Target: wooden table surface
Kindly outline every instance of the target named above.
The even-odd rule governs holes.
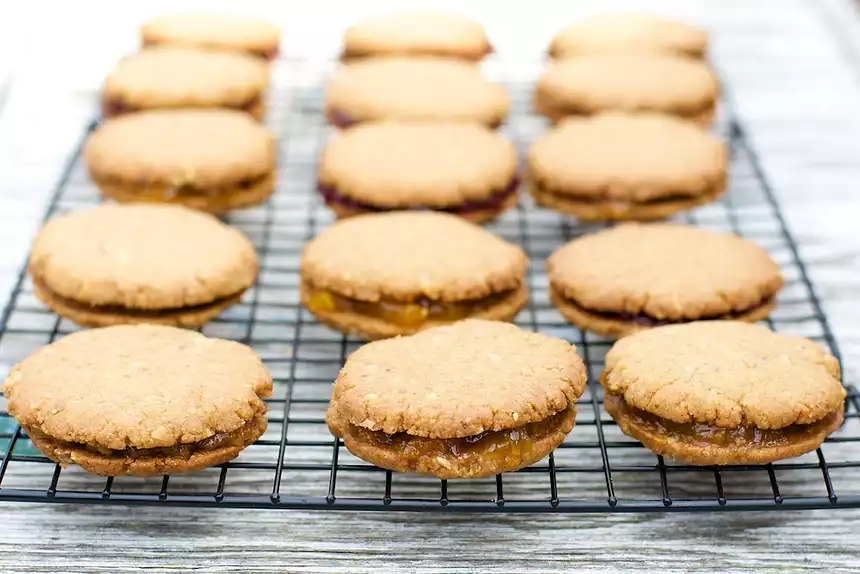
[[[665,570],[737,572],[750,569],[860,571],[860,510],[674,514],[551,515],[477,515],[221,510],[145,507],[2,504],[0,508],[0,571],[91,571],[189,568],[207,572],[235,571],[354,572],[377,570],[427,571],[439,569],[464,572]],[[860,236],[857,232],[860,199],[860,24],[848,0],[726,0],[719,2],[654,2],[655,8],[680,12],[713,29],[715,46],[712,55],[731,88],[767,174],[779,198],[825,306],[843,354],[847,380],[860,383]],[[69,49],[29,53],[40,63],[17,67],[13,88],[0,117],[0,241],[0,294],[9,290],[66,153],[92,111],[93,85],[82,76],[95,77],[100,72],[75,68],[76,59],[98,50],[57,26],[50,32]],[[524,29],[524,3],[485,11],[500,33],[500,52],[517,56]],[[561,21],[574,17],[550,2],[530,2],[535,14],[549,15],[529,33],[539,48]],[[319,1],[313,10],[319,24],[344,5]],[[309,43],[318,34],[295,25],[293,37]],[[294,8],[282,9],[289,39],[289,18],[303,15]],[[334,25],[319,35],[335,39],[340,30]],[[64,22],[74,17],[60,11],[52,20]]]

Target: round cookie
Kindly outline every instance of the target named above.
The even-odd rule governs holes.
[[[141,110],[179,108],[228,108],[244,111],[259,119],[264,115],[264,97],[268,82],[268,66],[258,58],[239,53],[216,52],[174,47],[153,47],[124,58],[105,79],[102,90],[102,115],[108,117]]]
[[[589,115],[612,111],[637,112],[655,112],[674,115],[708,126],[714,121],[719,87],[716,76],[704,62],[668,54],[609,53],[553,61],[538,80],[534,95],[534,109],[554,122],[568,116]]]
[[[776,304],[776,294],[784,283],[779,267],[764,250],[753,243],[736,235],[713,232],[691,226],[675,224],[626,224],[575,239],[554,252],[547,261],[551,300],[566,318],[581,329],[616,338],[661,325],[709,319],[757,321],[766,317]]]
[[[103,122],[89,137],[84,150],[84,160],[91,177],[105,196],[123,202],[161,202],[176,203],[203,210],[218,213],[261,203],[274,191],[276,176],[276,144],[270,133],[244,113],[223,109],[188,109],[184,110],[153,110],[126,115]]]
[[[358,216],[339,222],[308,243],[303,252],[300,265],[302,302],[318,320],[343,333],[355,333],[370,339],[402,335],[467,318],[510,320],[525,306],[528,297],[526,281],[527,259],[522,249],[459,217],[438,212],[394,212]]]
[[[352,60],[370,57],[393,56],[424,56],[447,57],[478,62],[493,50],[481,24],[464,15],[454,13],[425,11],[421,12],[401,12],[369,17],[351,26],[346,30],[343,41],[342,60]]]
[[[267,425],[265,397],[271,396],[272,379],[257,355],[249,348],[236,342],[209,338],[193,331],[153,325],[126,325],[77,332],[38,350],[11,369],[3,388],[10,414],[17,419],[36,447],[52,460],[64,466],[74,463],[95,474],[109,476],[132,474],[142,476],[188,472],[229,461],[263,434]]]
[[[433,475],[440,478],[479,477],[520,469],[541,459],[562,442],[575,423],[575,402],[585,388],[586,370],[574,347],[565,341],[526,331],[507,323],[471,319],[428,330],[416,335],[369,343],[351,355],[338,375],[326,419],[334,435],[342,437],[347,448],[355,455],[383,468]]]
[[[446,121],[473,122],[495,127],[503,122],[508,113],[509,98],[504,88],[485,79],[479,68],[469,63],[450,59],[389,57],[391,58],[373,58],[348,64],[334,74],[326,90],[326,114],[333,125],[343,128],[365,121],[394,120]]]
[[[725,192],[729,157],[725,144],[693,123],[660,114],[613,114],[581,118],[568,118],[533,143],[528,154],[527,187],[539,204],[577,217],[585,221],[656,220],[713,201]]]
[[[322,154],[319,165],[318,190],[328,205],[340,217],[372,212],[415,209],[427,209],[449,212],[475,222],[483,222],[496,217],[504,210],[516,203],[518,157],[514,145],[483,125],[462,123],[426,123],[381,122],[360,125],[346,131],[328,143]]]
[[[606,366],[601,382],[607,392],[605,406],[623,432],[639,440],[654,453],[685,463],[698,465],[760,464],[800,455],[816,449],[842,422],[846,392],[840,382],[840,368],[837,360],[810,340],[773,332],[759,325],[729,321],[704,321],[656,328],[626,337],[616,343],[606,356]]]
[[[28,268],[37,297],[57,313],[81,325],[100,326],[127,323],[154,323],[189,327],[202,325],[239,300],[243,292],[254,283],[258,270],[258,259],[252,244],[242,233],[209,215],[179,206],[139,204],[138,205],[104,205],[63,215],[48,222],[40,231],[33,243]]]
[[[550,45],[549,51],[550,57],[563,58],[593,54],[625,52],[630,53],[650,53],[654,52],[671,53],[696,58],[703,58],[708,46],[708,35],[706,31],[686,23],[653,15],[633,13],[593,14],[557,32]]]
[[[209,50],[247,53],[268,60],[274,59],[278,55],[281,32],[276,25],[266,21],[232,15],[209,13],[173,13],[159,16],[148,21],[140,28],[141,39],[143,47],[160,46],[165,45]]]

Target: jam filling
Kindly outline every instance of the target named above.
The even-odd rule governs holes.
[[[562,297],[566,303],[587,314],[605,319],[649,327],[654,327],[675,324],[687,323],[691,321],[722,320],[732,320],[741,318],[748,314],[773,304],[775,298],[769,297],[746,309],[733,311],[729,313],[703,316],[695,319],[661,319],[642,313],[619,313],[596,311],[582,306],[571,299]]]
[[[130,104],[120,97],[106,98],[102,99],[101,108],[103,117],[110,117],[132,112],[139,111],[145,108]],[[245,102],[237,105],[225,106],[229,108],[252,113],[261,105],[261,96],[256,96]]]
[[[188,459],[195,453],[231,447],[243,447],[253,442],[265,430],[266,422],[265,415],[260,415],[234,431],[217,433],[198,442],[181,444],[175,446],[141,449],[130,447],[120,450],[111,449],[99,446],[59,440],[41,432],[37,427],[31,426],[24,429],[28,435],[37,442],[48,442],[56,447],[77,450],[83,450],[108,457],[130,458],[173,457]]]
[[[103,305],[93,306],[61,296],[47,286],[43,281],[34,278],[33,282],[40,290],[45,292],[50,298],[70,308],[89,313],[121,314],[125,317],[142,319],[163,317],[179,313],[187,313],[215,308],[233,300],[238,299],[239,295],[233,295],[217,299],[211,302],[203,304],[170,309],[139,309],[126,307],[119,305]]]
[[[619,395],[607,394],[605,398],[606,409],[615,416],[622,416],[651,433],[669,436],[677,440],[706,446],[733,447],[778,447],[787,445],[831,427],[841,415],[839,410],[812,424],[797,424],[779,429],[762,429],[749,425],[732,428],[725,428],[703,423],[677,423],[646,412],[629,405]]]
[[[555,196],[565,201],[588,204],[597,205],[615,206],[624,208],[638,206],[644,206],[665,204],[697,199],[699,196],[684,194],[672,194],[644,200],[631,200],[608,198],[600,196],[573,195],[569,194],[559,193],[548,188],[538,182],[535,185],[539,193]],[[711,195],[707,193],[703,195]]]
[[[386,301],[367,302],[341,296],[328,291],[315,289],[306,284],[305,288],[308,294],[306,306],[312,313],[341,312],[349,312],[379,319],[405,327],[419,326],[427,321],[454,322],[467,318],[479,311],[490,307],[510,296],[512,292],[508,291],[492,295],[481,299],[450,302],[436,301],[424,298],[410,302]]]
[[[364,120],[354,119],[349,115],[341,110],[334,108],[330,108],[325,111],[328,123],[340,129],[346,129],[364,121],[374,121],[372,120]],[[496,129],[502,124],[502,120],[497,120],[487,125],[492,129]],[[411,118],[419,122],[420,118]],[[427,120],[429,121],[433,118]]]
[[[231,49],[223,48],[227,51],[243,52],[271,61],[276,58],[279,52],[279,46],[275,46],[268,49],[243,49],[239,48]],[[156,40],[146,40],[143,44],[144,47],[150,47],[164,45],[170,45],[172,42],[160,42]]]
[[[344,195],[333,188],[319,183],[317,189],[327,205],[332,206],[336,205],[350,209],[365,212],[383,212],[395,210],[432,210],[455,214],[467,214],[480,211],[497,210],[512,196],[516,193],[520,180],[515,176],[504,189],[495,192],[485,199],[475,200],[468,200],[455,206],[437,207],[414,205],[401,208],[389,207],[382,207],[358,201]]]
[[[534,448],[534,443],[563,426],[568,418],[572,424],[576,409],[572,406],[545,419],[527,424],[520,427],[498,431],[488,431],[469,437],[445,439],[434,439],[416,436],[405,433],[387,434],[380,431],[374,431],[355,425],[349,425],[349,432],[356,440],[400,453],[403,458],[434,458],[444,466],[450,464],[451,458],[461,463],[477,457],[484,462],[491,460],[504,460],[510,457],[526,457]]]
[[[231,194],[252,189],[262,184],[272,175],[265,174],[257,177],[243,179],[228,185],[201,188],[192,182],[187,182],[175,185],[153,182],[142,179],[135,183],[129,182],[114,178],[106,178],[93,175],[93,179],[99,187],[121,187],[143,199],[162,200],[169,200],[178,197],[212,197]]]

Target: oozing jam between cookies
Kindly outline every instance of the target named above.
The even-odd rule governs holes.
[[[576,308],[582,313],[608,320],[648,327],[656,327],[666,325],[686,323],[694,320],[698,321],[709,320],[732,320],[741,319],[750,314],[773,305],[774,297],[769,297],[748,308],[721,314],[700,316],[694,319],[670,319],[654,317],[644,313],[617,313],[593,310],[579,304],[570,298],[564,297],[554,290],[554,296],[563,299],[566,304]]]
[[[449,439],[434,439],[416,436],[405,433],[387,434],[380,431],[373,431],[351,424],[349,430],[355,440],[373,444],[386,449],[395,451],[403,458],[427,458],[434,459],[443,467],[452,460],[461,463],[477,458],[484,464],[497,460],[528,458],[530,452],[534,450],[536,441],[558,430],[569,417],[568,423],[571,427],[576,408],[572,406],[567,409],[542,420],[511,429],[485,432],[473,436]]]
[[[147,319],[160,318],[176,314],[187,314],[220,307],[223,305],[239,298],[239,294],[217,299],[209,303],[199,305],[168,309],[141,309],[125,307],[117,305],[109,305],[93,306],[61,296],[47,286],[43,281],[34,278],[33,283],[53,302],[59,303],[66,307],[88,314],[117,314],[129,319],[138,319],[143,320]]]
[[[105,178],[93,175],[93,179],[99,187],[120,187],[144,201],[167,201],[175,198],[190,197],[211,197],[228,196],[233,194],[251,190],[265,183],[270,178],[272,174],[265,174],[257,177],[243,179],[229,185],[200,187],[192,182],[173,184],[168,184],[144,181],[134,182],[128,182],[117,179]]]
[[[166,457],[188,459],[196,452],[211,451],[223,448],[236,447],[243,447],[253,442],[265,431],[266,425],[265,415],[261,415],[233,431],[217,433],[199,442],[179,444],[175,446],[143,449],[131,447],[124,449],[111,449],[99,446],[59,440],[44,433],[38,428],[34,426],[29,426],[24,429],[37,447],[50,445],[54,454],[59,454],[56,449],[67,450],[84,450],[107,457],[133,458]],[[72,463],[73,459],[62,462]]]
[[[119,97],[103,98],[101,105],[102,117],[111,117],[123,114],[142,110],[143,108],[131,104]],[[226,107],[250,113],[254,113],[261,105],[261,98],[258,96],[240,104]]]
[[[316,314],[323,314],[333,312],[347,312],[375,318],[406,327],[419,326],[427,321],[453,322],[470,317],[478,311],[492,306],[510,296],[511,292],[498,293],[482,299],[451,302],[434,301],[424,298],[409,302],[385,301],[368,302],[349,298],[324,290],[316,289],[308,285],[304,285],[305,294],[303,298],[309,311]]]
[[[762,429],[748,425],[735,428],[725,428],[703,423],[679,423],[662,418],[628,405],[623,398],[612,394],[607,394],[605,398],[606,409],[616,420],[621,417],[629,420],[649,433],[669,436],[673,439],[693,444],[726,447],[777,447],[787,445],[810,434],[817,434],[835,423],[837,418],[841,418],[841,412],[833,412],[815,423],[806,425],[798,424],[779,429]]]
[[[279,52],[278,46],[267,49],[246,49],[248,50],[238,49],[235,50],[231,49],[228,51],[238,51],[243,52],[271,61],[276,58]],[[162,42],[155,40],[146,40],[142,43],[144,47],[150,47],[164,45],[170,45],[170,42]]]
[[[326,110],[326,117],[329,123],[337,128],[344,129],[351,127],[365,121],[371,121],[369,120],[365,120],[355,119],[345,112],[336,108],[330,108]],[[502,124],[501,119],[488,124],[489,128],[496,129]]]
[[[495,192],[485,199],[475,200],[469,200],[453,206],[434,207],[423,205],[415,205],[404,207],[384,207],[356,200],[342,194],[333,187],[318,184],[317,191],[324,199],[326,204],[330,206],[335,205],[362,212],[383,212],[395,210],[430,210],[463,215],[480,211],[501,210],[506,201],[515,194],[519,185],[519,180],[515,176],[505,188]]]

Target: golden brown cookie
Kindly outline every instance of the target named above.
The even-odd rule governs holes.
[[[102,476],[171,474],[194,471],[231,460],[262,435],[266,428],[266,404],[262,399],[271,395],[272,379],[258,356],[249,348],[236,342],[209,338],[193,331],[153,325],[126,325],[76,332],[35,352],[11,369],[3,388],[10,414],[17,419],[37,448],[60,465],[76,464],[88,471]]]
[[[277,26],[267,21],[225,14],[205,13],[173,13],[159,16],[148,21],[141,27],[141,39],[143,47],[160,46],[164,45],[217,51],[242,52],[269,60],[274,59],[278,55],[281,32]]]
[[[218,213],[261,203],[274,191],[276,176],[276,144],[270,133],[244,113],[223,109],[188,109],[184,110],[153,110],[129,114],[103,122],[87,140],[84,152],[84,159],[91,177],[105,196],[123,202],[160,202],[176,203],[203,210]]]
[[[352,60],[369,57],[392,56],[424,56],[447,57],[477,62],[493,50],[481,24],[464,15],[454,13],[425,11],[421,12],[401,12],[369,17],[351,26],[346,30],[343,41],[342,60]]]
[[[549,50],[550,56],[557,58],[565,58],[592,54],[626,52],[639,54],[656,52],[677,54],[695,58],[703,58],[707,50],[708,36],[706,31],[686,23],[653,15],[634,13],[608,13],[592,15],[564,28],[558,32],[551,42]]]
[[[250,241],[236,229],[222,223],[210,215],[179,206],[139,204],[105,205],[60,216],[48,222],[38,234],[33,244],[28,268],[37,297],[57,313],[81,325],[100,326],[128,323],[154,323],[189,327],[202,325],[239,300],[242,293],[254,283],[258,269],[257,255]]]
[[[526,177],[529,190],[539,204],[589,221],[612,220],[655,220],[713,201],[725,192],[729,155],[724,143],[692,122],[657,114],[625,114],[614,113],[582,118],[568,118],[532,144],[527,158],[528,168]]]
[[[734,235],[713,232],[691,226],[675,224],[626,224],[575,239],[554,252],[547,261],[551,299],[562,314],[577,327],[615,338],[661,325],[711,319],[757,321],[766,317],[776,304],[776,294],[784,283],[779,267],[765,251],[752,242]]]
[[[319,235],[305,246],[300,265],[302,302],[316,318],[335,329],[373,339],[413,333],[423,329],[471,317],[496,320],[511,320],[525,305],[528,297],[526,282],[527,259],[522,249],[459,217],[438,212],[392,212],[358,216],[339,222]]]
[[[240,53],[216,52],[174,47],[152,47],[122,59],[105,80],[102,90],[102,115],[108,117],[142,110],[180,108],[228,108],[246,112],[259,119],[264,115],[264,97],[268,82],[268,66],[258,58]]]
[[[473,319],[427,330],[415,335],[370,343],[351,355],[338,375],[326,420],[333,434],[343,438],[345,446],[355,455],[381,467],[402,472],[417,472],[445,479],[481,477],[516,470],[537,462],[562,442],[575,423],[575,400],[584,392],[587,370],[572,345],[562,340],[530,332],[506,323]]]
[[[625,337],[616,343],[606,356],[606,366],[601,382],[606,391],[605,406],[623,432],[639,440],[656,454],[685,463],[698,465],[760,464],[800,455],[818,447],[842,422],[845,391],[840,382],[840,367],[837,360],[811,341],[798,337],[775,333],[759,325],[729,321],[706,321],[660,327]]]
[[[556,122],[567,116],[591,115],[611,111],[636,112],[655,112],[674,115],[708,126],[715,118],[719,86],[716,76],[704,62],[668,54],[609,53],[553,61],[538,80],[534,95],[534,110]]]
[[[368,59],[345,65],[332,77],[326,92],[326,114],[331,124],[343,128],[365,121],[394,120],[447,121],[473,122],[495,127],[503,122],[508,113],[509,98],[504,88],[484,78],[479,68],[469,63],[450,59],[389,57]]]
[[[327,144],[319,161],[318,190],[328,205],[341,215],[400,210],[428,209],[452,213],[476,222],[482,222],[496,217],[505,209],[516,203],[517,181],[517,152],[513,144],[488,128],[477,124],[455,123],[373,122],[347,130]]]

